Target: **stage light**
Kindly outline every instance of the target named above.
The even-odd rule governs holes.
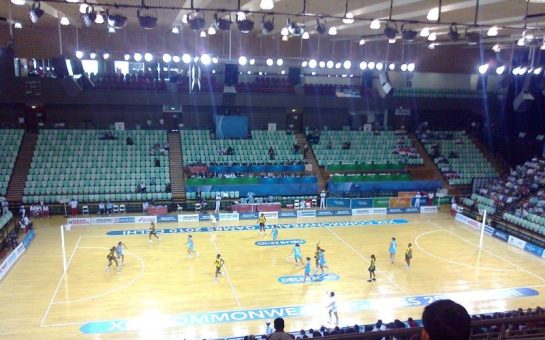
[[[14,28],[17,29],[22,29],[22,24],[19,22],[15,22],[14,24]]]
[[[146,11],[148,9],[144,8],[139,8],[137,11],[137,15],[138,21],[141,27],[145,29],[150,30],[156,28],[158,19],[157,17],[152,15],[149,13],[147,13],[143,15],[140,14],[142,10]]]
[[[406,41],[411,42],[415,40],[418,33],[416,31],[409,29],[404,29],[404,25],[402,25],[401,30],[402,39]]]
[[[190,54],[184,53],[181,58],[183,63],[188,64],[191,62],[192,58]]]
[[[95,23],[98,24],[103,24],[105,22],[104,17],[102,14],[98,13],[96,15]]]
[[[288,41],[288,36],[283,36],[281,40],[285,42],[286,41]]]
[[[396,43],[396,39],[395,38],[393,39],[389,39],[388,42],[390,44],[395,44]]]
[[[384,68],[384,64],[380,62],[376,64],[376,69],[380,71]]]
[[[108,11],[106,11],[108,26],[113,27],[117,29],[121,29],[126,26],[127,22],[127,17],[123,15],[119,14],[114,14],[110,15]]]
[[[151,62],[153,59],[153,55],[150,53],[145,53],[144,56],[144,60],[147,62]]]
[[[365,44],[366,43],[365,38],[364,40],[363,38],[359,40],[359,46],[361,46]]]
[[[519,75],[519,71],[520,69],[521,68],[517,67],[513,69],[512,72],[513,75]]]
[[[285,75],[286,74],[285,70],[281,70],[281,75]]]
[[[89,5],[85,3],[81,3],[79,7],[79,11],[81,14],[85,14],[87,11],[87,7],[88,9]]]
[[[391,26],[388,23],[383,32],[387,39],[395,39],[396,36],[398,31],[397,30],[396,28]]]
[[[176,55],[172,57],[172,61],[175,63],[179,63],[181,59],[179,56]]]
[[[333,26],[329,28],[328,33],[329,35],[333,36],[337,35],[337,30],[335,26]]]
[[[435,32],[432,32],[428,37],[428,41],[436,41],[437,37]]]
[[[224,31],[229,31],[232,23],[230,15],[229,14],[229,19],[227,19],[219,17],[217,13],[214,14],[215,24],[216,26],[219,30]]]
[[[487,32],[487,36],[491,36],[493,37],[498,35],[499,28],[497,26],[493,26],[489,28]]]
[[[406,70],[407,72],[407,64],[403,63],[403,65],[402,63],[400,67],[401,71],[405,72]]]
[[[517,45],[521,47],[525,45],[525,41],[524,38],[520,38],[517,42]]]
[[[206,66],[210,65],[211,61],[212,61],[210,55],[208,54],[202,54],[200,58],[201,63]]]
[[[199,37],[202,38],[206,38],[207,36],[205,31],[204,30],[200,32]]]
[[[199,31],[203,29],[205,25],[205,20],[203,16],[197,11],[192,11],[187,17],[187,21],[190,27],[193,31]]]
[[[18,6],[22,6],[25,5],[25,0],[11,0],[11,3]]]
[[[211,25],[208,29],[208,34],[209,36],[217,34],[216,33],[216,29],[212,26]]]
[[[283,36],[285,36],[289,35],[289,31],[287,27],[283,27],[281,30],[280,34]]]
[[[272,58],[268,58],[267,60],[266,58],[266,64],[267,66],[271,66],[275,63],[274,62]]]
[[[284,62],[282,58],[278,58],[276,61],[276,65],[278,66],[282,66]]]
[[[407,66],[407,71],[412,72],[415,70],[415,64],[413,63],[409,63]]]
[[[125,54],[124,56],[124,60],[127,61],[131,60],[130,59],[130,55],[129,54]]]
[[[354,17],[352,13],[350,12],[348,12],[344,15],[346,16],[342,19],[343,23],[348,24],[352,24],[354,21]]]
[[[212,62],[213,64],[217,64],[219,61],[220,60],[216,57],[212,57]]]
[[[262,24],[261,22],[262,32],[264,34],[270,34],[274,29],[274,17],[273,15],[272,20],[265,20],[266,16],[265,14],[262,18]]]
[[[305,31],[305,24],[303,23],[296,22],[292,22],[290,18],[288,18],[287,21],[287,27],[290,34],[294,36],[301,36]]]
[[[92,59],[96,59],[96,53],[92,52],[89,54],[90,59],[91,58]]]
[[[427,20],[432,21],[438,21],[439,19],[439,8],[437,7],[435,7],[431,9],[428,11],[427,17],[426,15]]]
[[[367,64],[365,61],[361,61],[363,62],[360,62],[359,66],[360,70],[366,70],[368,65]]]
[[[316,68],[317,64],[318,64],[316,60],[315,59],[311,59],[308,63],[308,66],[313,69]]]
[[[29,13],[32,23],[35,23],[43,16],[44,12],[40,7],[41,2],[34,2],[29,12]]]
[[[92,6],[88,6],[86,7],[86,11],[82,16],[82,18],[86,27],[91,27],[95,21],[97,16],[97,15]]]
[[[302,60],[301,67],[305,68],[306,66],[307,68],[308,63],[305,59],[303,62]]]
[[[172,60],[172,58],[170,54],[166,53],[164,55],[163,53],[162,59],[164,63],[170,63]]]
[[[388,68],[390,69],[388,70],[394,71],[396,66],[394,65],[396,64],[392,63],[390,64],[389,64]]]
[[[238,60],[239,65],[243,66],[247,64],[247,58],[244,56],[240,56]]]
[[[488,71],[489,65],[487,64],[483,64],[479,66],[478,69],[479,74],[483,75]]]
[[[380,29],[381,25],[380,21],[377,19],[373,19],[375,20],[371,21],[370,25],[370,29],[375,30],[376,30]]]
[[[81,59],[83,58],[84,54],[84,52],[78,50],[78,51],[75,52],[75,54],[76,58]]]
[[[171,30],[171,33],[175,34],[179,34],[180,32],[178,27],[174,26]]]
[[[352,65],[350,60],[347,60],[343,62],[343,65],[344,69],[348,69],[347,70],[351,68]]]
[[[325,20],[322,19],[318,17],[316,19],[316,24],[315,28],[317,32],[321,35],[325,35],[328,30]]]
[[[60,24],[66,26],[70,24],[69,19],[67,17],[63,16],[60,20]]]
[[[477,45],[481,40],[481,36],[479,32],[470,32],[466,33],[466,38],[469,45]]]
[[[540,48],[540,50],[545,50],[545,41]]]
[[[337,69],[340,69],[342,65],[340,62],[338,62],[335,64],[335,68]]]
[[[246,14],[242,11],[238,10],[240,11],[236,12],[236,21],[241,21],[246,20]]]
[[[138,53],[135,53],[133,56],[134,60],[138,62],[140,62],[142,59],[142,54]]]
[[[188,14],[185,13],[182,15],[181,22],[184,24],[188,24]]]
[[[254,27],[254,22],[251,20],[246,18],[245,14],[242,12],[238,12],[244,14],[244,16],[239,16],[237,12],[237,24],[238,28],[241,33],[248,33],[252,31]]]
[[[316,75],[316,72],[312,71],[314,72],[311,72],[311,75],[314,76]]]
[[[110,54],[106,52],[102,54],[102,56],[104,60],[108,60],[110,58]]]
[[[527,68],[525,67],[521,67],[519,71],[520,76],[521,75],[523,75],[527,72]]]
[[[420,34],[421,37],[425,37],[425,38],[429,36],[430,32],[428,27],[425,27],[421,29]]]
[[[534,69],[533,73],[535,74],[533,75],[537,75],[541,74],[542,70],[542,67],[537,67],[539,68]]]
[[[454,42],[458,41],[460,36],[457,30],[457,25],[456,27],[453,23],[449,28],[449,31],[447,35],[450,40]]]
[[[495,44],[492,48],[492,52],[493,51],[497,53],[499,53],[501,50],[499,46],[499,44]]]
[[[251,75],[251,71],[248,70],[247,73],[249,75]]]
[[[81,0],[64,0],[68,3],[77,3]]]
[[[371,71],[372,70],[375,68],[375,63],[372,61],[368,63],[368,67]]]
[[[496,74],[500,75],[504,73],[505,69],[505,66],[503,65],[496,68]]]
[[[253,58],[252,57],[249,61],[249,65],[254,65],[255,63],[255,59]]]
[[[115,28],[110,26],[109,28],[108,26],[108,32],[111,33],[115,33],[116,32]]]
[[[320,61],[318,64],[319,67],[321,68],[325,68],[326,64],[324,61]]]
[[[428,49],[432,50],[435,49],[436,43],[431,43],[428,45]]]
[[[274,1],[272,0],[261,0],[260,4],[260,8],[264,10],[272,10],[274,7]]]
[[[334,62],[331,60],[330,60],[326,62],[326,66],[328,69],[332,69],[334,66]]]

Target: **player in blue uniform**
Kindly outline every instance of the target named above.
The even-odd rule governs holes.
[[[306,258],[307,261],[304,267],[304,283],[306,283],[306,281],[307,277],[308,277],[310,281],[309,283],[312,282],[311,271],[311,258],[309,257]]]
[[[389,248],[390,260],[392,264],[394,263],[396,251],[397,251],[397,247],[396,238],[394,237],[392,237]]]
[[[116,248],[116,253],[118,260],[120,257],[121,261],[121,264],[123,267],[124,263],[124,259],[123,248],[128,249],[124,243],[120,241],[117,245]]]
[[[297,243],[296,243],[292,251],[294,258],[296,267],[299,263],[300,261],[302,264],[302,259],[300,245]]]
[[[274,224],[271,232],[271,234],[273,242],[276,242],[278,237],[278,227],[275,225]]]
[[[199,256],[199,253],[194,250],[194,245],[192,237],[192,235],[188,235],[188,237],[186,245],[188,253],[188,257],[191,258],[193,254],[197,256]]]
[[[329,267],[326,262],[325,257],[325,250],[321,248],[320,249],[318,253],[318,261],[319,269],[321,270],[321,274],[324,275],[325,273],[325,268],[329,269]]]

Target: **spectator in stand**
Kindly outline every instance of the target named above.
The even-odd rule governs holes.
[[[128,136],[126,139],[126,145],[133,145],[134,143],[132,138],[130,137],[132,136]]]
[[[267,337],[267,340],[293,340],[294,338],[293,336],[285,332],[284,331],[284,319],[282,318],[277,318],[274,320],[274,324],[275,332],[271,334],[271,335]]]
[[[106,206],[106,214],[109,215],[112,213],[113,213],[113,205],[108,199]]]
[[[98,206],[98,214],[100,215],[104,215],[105,213],[105,206],[104,202],[100,202]]]
[[[7,213],[9,209],[8,208],[8,200],[7,202],[6,198],[2,197],[1,205],[2,211],[2,215],[6,214]]]
[[[466,309],[460,305],[451,300],[440,300],[432,303],[425,308],[422,317],[423,328],[421,336],[421,340],[465,340],[469,339],[471,330],[471,319]]]
[[[136,191],[138,193],[145,193],[147,191],[145,183],[143,181],[137,186]]]
[[[19,209],[19,213],[21,218],[22,218],[26,215],[26,211],[24,205],[21,205]]]
[[[409,327],[414,328],[419,327],[418,323],[417,322],[412,319],[414,318],[409,317],[407,322],[409,326]]]
[[[71,216],[77,216],[78,214],[78,202],[74,197],[69,203],[71,210]]]
[[[380,319],[378,319],[372,330],[373,331],[381,331],[386,329],[385,325],[384,325],[382,320]]]
[[[305,143],[303,149],[303,155],[305,159],[307,157],[307,153],[309,149],[309,147],[307,143]]]
[[[154,166],[156,167],[160,167],[160,159],[156,158],[154,160]]]
[[[270,324],[270,320],[268,320],[267,319],[266,324],[265,334],[267,337],[271,335],[274,331]]]

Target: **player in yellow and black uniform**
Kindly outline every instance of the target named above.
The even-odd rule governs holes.
[[[215,261],[215,274],[214,283],[218,282],[217,281],[218,275],[220,275],[222,274],[221,270],[225,262],[221,257],[221,254],[217,254]]]
[[[260,236],[265,236],[266,234],[265,227],[266,219],[263,213],[261,213],[259,217],[257,222],[259,226],[260,230],[259,229]]]
[[[117,271],[119,271],[120,270],[118,262],[116,256],[116,248],[115,246],[111,248],[110,248],[109,252],[107,255],[108,265],[106,269],[106,271],[109,271],[112,264],[113,263],[115,262]]]
[[[149,233],[149,243],[152,243],[152,235],[159,240],[161,240],[160,239],[157,234],[156,229],[155,223],[153,222],[152,221],[150,226]]]
[[[405,259],[407,266],[406,268],[409,269],[410,267],[412,256],[412,245],[413,244],[409,243],[407,248],[405,252]]]
[[[372,257],[371,258],[370,265],[368,269],[369,273],[369,278],[367,281],[369,282],[376,281],[375,271],[376,267],[376,258],[374,254],[370,256]]]

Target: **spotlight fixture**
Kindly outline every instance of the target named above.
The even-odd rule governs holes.
[[[428,36],[428,41],[435,41],[437,38],[436,34],[437,33],[433,32]]]
[[[136,62],[140,62],[142,59],[142,54],[140,53],[134,53],[133,57]]]
[[[354,17],[352,13],[350,12],[348,12],[344,15],[346,16],[342,19],[343,23],[348,24],[352,24],[354,21]]]
[[[103,24],[105,22],[104,17],[102,14],[98,13],[96,15],[95,23],[98,24]]]
[[[187,17],[187,21],[192,31],[199,31],[203,29],[205,25],[205,20],[203,15],[198,11],[192,11]]]
[[[287,21],[287,27],[290,34],[294,36],[301,36],[305,31],[305,25],[304,23],[296,22],[292,22],[290,18],[288,18]]]
[[[81,0],[64,0],[68,3],[77,3]]]
[[[229,14],[229,19],[227,19],[219,17],[217,13],[214,14],[215,24],[216,26],[219,30],[224,31],[229,31],[230,27],[232,23],[230,15]]]
[[[272,0],[261,0],[260,4],[260,8],[264,10],[272,10],[274,7],[274,1]]]
[[[301,37],[303,40],[308,40],[310,38],[310,34],[308,32],[304,32]]]
[[[138,21],[141,27],[145,29],[150,30],[156,28],[158,19],[156,13],[155,16],[150,13],[146,13],[143,15],[141,14],[143,10],[149,10],[145,7],[137,9],[137,15]]]
[[[212,60],[209,54],[203,54],[202,56],[201,54],[200,60],[203,65],[206,66],[211,65],[209,64],[213,61]]]
[[[240,56],[238,60],[239,65],[244,66],[247,64],[247,58],[244,56]]]
[[[249,64],[252,65],[256,64],[255,63],[255,59],[253,58],[252,58],[249,60]]]
[[[394,65],[396,64],[392,63],[390,64],[389,64],[388,68],[390,69],[388,70],[394,71],[396,66]]]
[[[274,29],[274,15],[271,20],[266,20],[266,16],[265,14],[262,18],[261,26],[262,28],[262,33],[265,34],[270,34]]]
[[[110,58],[110,54],[106,52],[104,52],[102,56],[104,60],[108,60]]]
[[[406,70],[407,72],[407,64],[403,63],[403,65],[402,63],[400,67],[401,71],[405,72]]]
[[[216,33],[216,29],[212,26],[211,25],[208,29],[208,34],[209,36],[217,34]]]
[[[500,75],[504,73],[505,69],[505,66],[503,65],[496,68],[496,74]]]
[[[344,69],[348,69],[347,70],[351,68],[352,65],[350,60],[347,60],[343,62],[343,65]]]
[[[216,56],[212,57],[212,63],[217,64],[219,61],[218,57],[214,57]]]
[[[334,66],[334,62],[331,60],[330,60],[326,62],[326,66],[328,69],[332,69]]]
[[[175,63],[179,63],[181,59],[180,58],[180,57],[176,55],[172,57],[172,61]]]
[[[278,58],[276,61],[276,65],[278,66],[282,66],[284,62],[282,58]]]
[[[391,44],[395,44],[396,43],[396,39],[395,38],[393,39],[388,39],[388,42]]]
[[[323,35],[327,33],[328,29],[325,20],[319,17],[317,17],[316,20],[316,31],[321,35]]]
[[[170,54],[166,53],[164,55],[163,53],[162,59],[164,63],[170,63],[172,60],[172,58]]]
[[[375,68],[375,63],[371,61],[371,62],[368,63],[368,67],[371,71],[372,70]]]
[[[108,33],[116,33],[116,31],[114,27],[109,26],[108,29]]]
[[[420,35],[420,36],[425,38],[429,36],[430,32],[428,27],[423,27],[425,28],[422,28],[419,35]]]
[[[254,22],[246,17],[247,16],[242,17],[242,18],[237,15],[237,22],[238,28],[241,33],[248,33],[252,31],[254,27]]]
[[[404,29],[404,25],[402,25],[401,28],[402,39],[406,41],[411,42],[415,40],[417,35],[417,32],[413,30],[409,29]]]
[[[337,28],[334,26],[333,26],[329,28],[328,33],[329,35],[333,36],[337,35]]]
[[[376,69],[380,71],[384,68],[384,64],[380,62],[378,62],[375,67],[376,67]]]
[[[131,60],[130,59],[130,55],[129,54],[125,54],[124,56],[124,60],[127,61]]]
[[[267,60],[266,58],[266,64],[267,66],[271,66],[275,63],[274,62],[272,58],[268,58]]]
[[[182,55],[182,59],[183,63],[188,64],[190,63],[192,59],[190,54],[185,53]]]
[[[489,28],[487,32],[487,36],[491,36],[493,37],[498,35],[499,28],[497,26],[493,26]]]
[[[89,7],[89,5],[85,3],[81,3],[79,7],[79,11],[81,14],[85,14],[87,11],[87,7]]]
[[[365,45],[366,42],[364,38],[362,38],[363,39],[360,39],[358,44],[360,45],[358,46],[362,46]]]
[[[313,69],[316,68],[317,64],[318,64],[316,60],[315,59],[311,59],[308,63],[308,66]]]
[[[75,52],[75,54],[76,58],[81,59],[83,58],[84,54],[83,52],[78,50],[78,51]]]
[[[468,44],[471,45],[477,45],[481,40],[481,36],[479,32],[466,32],[466,39]]]
[[[96,53],[95,52],[91,52],[89,55],[90,58],[92,59],[96,59]]]
[[[286,71],[285,70],[281,70],[281,75],[285,75],[286,73]]]
[[[199,35],[201,39],[202,38],[206,38],[206,36],[207,36],[205,31],[203,31],[205,30],[201,31]]]
[[[22,29],[22,24],[19,22],[15,22],[14,24],[14,28],[17,29]]]
[[[458,41],[460,36],[457,30],[457,26],[453,24],[451,24],[450,28],[449,26],[449,31],[447,35],[450,40],[454,42]]]
[[[62,18],[61,16],[60,23],[61,25],[66,26],[70,24],[70,23],[69,19],[65,16],[63,16]]]
[[[305,68],[306,66],[307,68],[308,63],[305,59],[303,62],[302,60],[301,67]]]
[[[153,55],[150,53],[148,52],[144,54],[144,60],[147,62],[151,62],[153,59]]]
[[[325,68],[326,66],[326,65],[325,61],[320,61],[318,64],[319,67],[321,68]]]
[[[366,70],[368,66],[366,62],[365,61],[361,61],[363,62],[360,62],[359,66],[360,70]]]
[[[545,41],[540,48],[540,50],[545,50]]]
[[[29,12],[30,17],[33,24],[35,23],[43,16],[44,12],[40,7],[41,2],[33,2],[33,3]]]
[[[488,70],[489,66],[486,62],[486,64],[483,64],[478,67],[478,70],[479,74],[484,75]]]
[[[287,36],[289,35],[289,31],[287,27],[286,27],[282,28],[282,29],[280,33],[283,36]]]
[[[434,43],[431,43],[428,45],[428,49],[433,50],[434,50],[436,45],[438,44]]]
[[[335,69],[340,69],[342,65],[340,62],[337,62],[335,65]]]
[[[492,52],[493,51],[497,53],[499,53],[501,50],[499,44],[495,44],[492,48]]]
[[[82,18],[86,27],[91,27],[95,21],[97,17],[97,15],[95,11],[94,12],[94,7],[89,5],[90,6],[86,6],[86,10],[84,14],[83,13]]]
[[[517,42],[517,46],[521,47],[525,45],[525,41],[524,38],[520,38]]]
[[[288,36],[282,36],[281,40],[285,42],[286,41],[288,41]]]
[[[11,0],[11,3],[18,6],[22,6],[25,5],[25,0]]]
[[[409,72],[413,72],[415,69],[415,64],[413,63],[409,63],[407,66],[407,71]]]
[[[174,26],[171,31],[171,33],[175,34],[179,34],[180,32],[179,28],[175,26]]]
[[[182,15],[181,22],[184,24],[188,24],[188,14],[185,13]]]
[[[395,26],[393,27],[389,26],[391,25],[389,24],[388,23],[384,30],[384,35],[389,39],[395,39],[396,36],[398,32]]]
[[[542,67],[539,67],[533,70],[534,75],[538,75],[541,74],[542,70]]]
[[[371,21],[370,25],[370,29],[375,30],[376,30],[380,29],[381,25],[380,21],[377,19],[375,19]]]
[[[437,7],[435,7],[431,9],[428,11],[427,17],[426,15],[427,20],[432,21],[438,21],[439,19],[439,8]]]
[[[123,15],[119,14],[114,14],[110,15],[108,9],[106,12],[108,26],[112,27],[116,29],[121,29],[126,26],[127,22],[127,17]]]

